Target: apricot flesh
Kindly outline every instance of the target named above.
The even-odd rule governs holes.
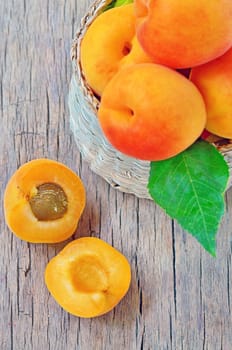
[[[205,0],[201,1],[191,0],[135,0],[135,11],[137,20],[136,29],[138,40],[145,51],[154,58],[157,63],[163,64],[173,68],[186,68],[196,66],[205,63],[218,57],[226,52],[232,45],[232,0]]]
[[[198,87],[205,101],[207,112],[207,119],[206,128],[209,132],[222,137],[232,139],[232,48],[222,56],[217,59],[198,67],[192,69],[190,77],[191,81]]]
[[[182,75],[173,70],[161,65],[151,63],[146,63],[126,67],[120,70],[107,85],[103,93],[98,113],[100,125],[106,137],[113,146],[123,153],[132,157],[144,160],[162,160],[176,155],[191,145],[200,135],[204,128],[206,120],[206,113],[204,101],[198,89],[187,79]]]
[[[100,14],[91,24],[87,30],[82,40],[80,53],[82,70],[86,80],[89,85],[96,94],[100,96],[108,82],[121,67],[132,63],[147,62],[152,62],[152,58],[145,53],[138,42],[135,33],[135,20],[133,4],[129,4],[124,6],[113,8]]]
[[[125,256],[113,247],[104,241],[94,237],[84,237],[75,240],[68,244],[59,254],[49,261],[45,271],[45,282],[50,293],[61,307],[68,312],[76,316],[87,318],[99,316],[108,312],[115,307],[128,291],[131,279],[131,273],[130,266]]]
[[[62,241],[70,237],[76,229],[81,215],[84,209],[86,200],[84,186],[80,178],[70,169],[60,162],[48,159],[36,159],[22,165],[13,175],[10,179],[6,187],[4,195],[4,212],[7,225],[16,236],[25,241],[36,243],[53,243]]]

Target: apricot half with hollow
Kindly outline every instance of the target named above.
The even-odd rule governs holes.
[[[4,210],[6,222],[9,227],[14,234],[23,240],[35,243],[53,243],[62,241],[70,237],[74,233],[80,217],[84,209],[86,200],[84,187],[80,178],[70,169],[63,164],[53,160],[47,159],[36,159],[22,165],[13,175],[8,182],[4,195]]]
[[[131,273],[130,266],[124,255],[103,240],[92,237],[84,237],[75,240],[67,245],[64,249],[49,262],[45,271],[45,282],[49,291],[60,306],[65,310],[73,315],[86,318],[99,316],[111,310],[115,307],[128,291],[131,279]]]
[[[111,80],[107,85],[103,93],[98,114],[101,127],[106,137],[113,146],[124,154],[143,160],[162,160],[174,156],[189,147],[201,134],[204,128],[206,121],[206,111],[203,99],[198,89],[187,79],[182,75],[173,70],[163,66],[151,63],[132,65],[121,69]]]

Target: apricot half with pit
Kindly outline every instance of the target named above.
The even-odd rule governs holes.
[[[131,65],[121,69],[111,80],[107,85],[102,96],[98,113],[100,125],[106,137],[113,146],[126,155],[143,160],[162,160],[174,156],[189,147],[201,134],[204,128],[206,121],[206,111],[204,101],[198,89],[187,79],[182,75],[171,69],[161,65],[149,63]]]
[[[131,273],[130,266],[124,255],[103,240],[92,237],[84,237],[75,240],[67,245],[64,249],[49,262],[45,271],[45,282],[49,291],[60,306],[65,310],[73,315],[86,318],[95,317],[106,313],[114,308],[124,296],[127,292],[131,281]]]
[[[96,94],[100,96],[108,82],[121,67],[134,63],[147,62],[151,62],[154,60],[147,55],[141,47],[135,35],[135,20],[133,4],[129,4],[127,5],[113,8],[100,14],[91,24],[88,28],[82,40],[80,53],[82,70],[86,80],[89,85]]]
[[[4,195],[4,210],[6,222],[13,233],[22,240],[35,243],[53,243],[62,241],[70,237],[76,229],[80,217],[84,209],[86,200],[84,186],[80,178],[70,169],[60,162],[48,159],[36,159],[22,165],[13,175],[10,179],[6,187]]]

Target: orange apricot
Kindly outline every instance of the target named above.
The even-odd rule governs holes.
[[[105,135],[111,144],[118,150],[127,155],[143,160],[162,160],[173,156],[179,153],[191,145],[201,134],[204,128],[206,120],[206,113],[204,101],[200,93],[193,83],[192,83],[182,75],[171,69],[161,65],[150,63],[131,65],[120,70],[111,80],[107,85],[102,96],[98,113],[100,124]]]
[[[115,307],[127,292],[130,285],[131,277],[130,265],[124,255],[103,240],[92,237],[84,237],[75,240],[70,243],[57,255],[49,261],[45,271],[45,282],[50,293],[61,307],[68,312],[76,316],[87,318],[94,317],[107,313]]]
[[[206,129],[212,133],[222,137],[232,139],[232,48],[221,57],[206,64],[193,68],[190,75],[190,79],[199,89],[204,99],[206,105],[207,115]]]
[[[135,33],[135,20],[133,4],[129,4],[124,6],[113,8],[100,14],[92,23],[87,30],[81,42],[81,64],[83,72],[87,82],[97,95],[101,96],[103,90],[108,82],[117,71],[123,66],[133,63],[148,62],[152,62],[152,59],[143,50],[137,40]]]
[[[207,62],[218,57],[226,52],[232,45],[232,0],[205,0],[201,1],[191,0],[135,0],[135,11],[137,20],[136,29],[137,37],[141,45],[146,52],[153,57],[155,61],[173,68],[186,68],[196,66]]]
[[[14,234],[21,239],[29,242],[38,243],[53,243],[63,241],[71,236],[77,228],[77,224],[85,206],[86,199],[84,186],[80,178],[70,169],[63,164],[53,160],[47,159],[36,159],[22,165],[13,175],[10,179],[6,187],[4,195],[4,210],[6,223]]]

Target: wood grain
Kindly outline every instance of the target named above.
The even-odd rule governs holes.
[[[69,54],[74,33],[91,0],[67,1],[31,0],[25,1],[0,1],[0,31],[2,35],[0,43],[0,75],[0,122],[1,127],[0,150],[0,182],[2,199],[7,181],[19,165],[33,158],[48,157],[65,163],[80,175],[86,187],[87,195],[87,207],[74,237],[91,235],[100,237],[113,245],[129,258],[132,270],[132,283],[128,294],[113,311],[101,317],[92,319],[80,319],[64,312],[49,295],[44,283],[44,269],[47,263],[67,242],[55,245],[34,245],[21,241],[11,234],[5,224],[2,208],[0,218],[1,231],[0,250],[0,350],[68,350],[139,349],[230,350],[232,345],[232,259],[232,190],[228,191],[226,197],[227,209],[218,233],[217,259],[213,259],[188,235],[157,206],[151,201],[118,192],[110,187],[103,179],[91,172],[87,164],[82,161],[70,131],[67,98],[72,69]]]

